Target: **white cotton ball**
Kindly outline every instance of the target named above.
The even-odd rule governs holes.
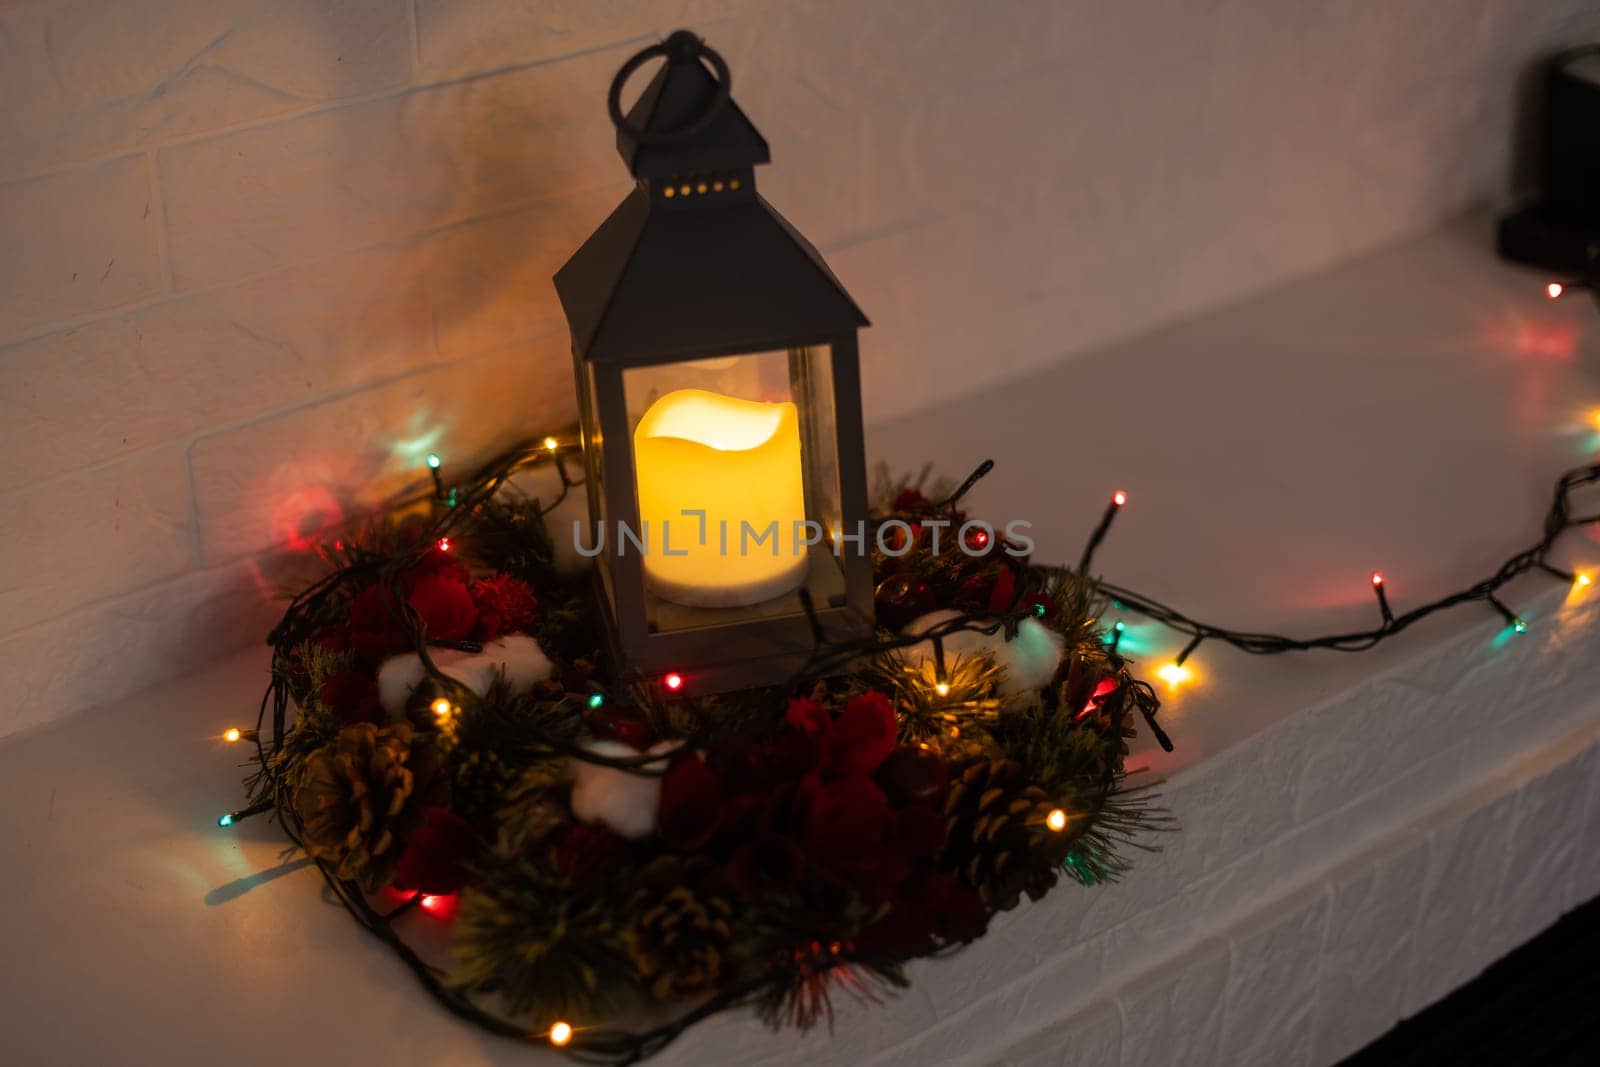
[[[1049,682],[1058,668],[1064,653],[1065,641],[1060,635],[1036,619],[1027,617],[1021,621],[1015,638],[1007,642],[1003,627],[991,635],[972,630],[959,630],[941,639],[947,661],[986,655],[1004,672],[1000,687],[1001,695],[1011,696],[1041,688]],[[904,628],[904,634],[916,636],[961,615],[955,610],[940,610],[921,616]],[[911,662],[931,660],[934,656],[932,640],[908,648],[904,654]]]
[[[662,781],[660,776],[646,776],[573,758],[574,782],[571,797],[571,807],[576,817],[585,822],[604,824],[625,838],[638,838],[650,835],[656,827]],[[646,754],[619,741],[600,740],[587,743],[585,749],[598,755],[614,758],[633,757]],[[672,741],[659,743],[647,751],[652,755],[666,755],[681,743]],[[648,765],[648,769],[658,772],[666,770],[666,760],[659,760]]]
[[[481,697],[489,690],[497,671],[503,670],[513,692],[522,692],[550,677],[554,667],[531,636],[513,634],[485,644],[482,653],[471,654],[449,649],[430,650],[430,657],[441,672]],[[412,692],[426,675],[421,660],[417,653],[407,653],[387,659],[378,670],[380,703],[389,715],[398,716],[403,713]]]
[[[549,678],[553,672],[553,665],[533,637],[523,634],[511,634],[485,644],[481,657],[495,666],[503,668],[508,682],[513,691],[522,692]]]
[[[380,666],[377,676],[381,707],[393,718],[402,715],[413,691],[427,674],[419,656],[413,652],[391,657]],[[435,665],[448,674],[453,663],[466,658],[466,654],[452,650],[442,649],[430,653]]]
[[[1016,637],[1002,646],[1010,655],[1005,665],[1007,673],[1001,688],[1002,694],[1011,695],[1037,690],[1050,683],[1061,663],[1065,648],[1065,639],[1057,632],[1035,618],[1025,618],[1020,623]],[[996,636],[1003,640],[1003,633]]]
[[[411,693],[424,676],[425,672],[419,656],[414,653],[407,653],[384,660],[377,673],[377,680],[381,706],[391,716],[398,716],[403,712]]]

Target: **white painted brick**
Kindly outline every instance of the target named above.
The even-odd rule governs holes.
[[[1528,780],[1518,791],[1511,833],[1505,844],[1507,871],[1495,909],[1504,917],[1516,942],[1527,940],[1557,920],[1564,912],[1595,895],[1580,892],[1577,879],[1581,854],[1593,850],[1593,839],[1585,836],[1584,818],[1589,784],[1600,769],[1600,745],[1594,745]]]
[[[155,295],[163,286],[158,260],[156,222],[147,160],[139,157],[127,157],[80,171],[0,185],[0,237],[8,252],[0,261],[0,340],[45,326]]]
[[[0,709],[0,737],[59,718],[68,710],[109,703],[178,673],[188,673],[213,664],[219,655],[260,641],[282,610],[272,586],[264,584],[259,569],[243,564],[185,575],[175,581],[31,627],[0,640],[0,661],[6,664],[8,686],[29,699],[8,701]]]
[[[364,383],[391,378],[435,361],[425,265],[430,253],[425,243],[379,249],[280,274],[242,286],[206,292],[0,350],[0,391],[9,399],[7,418],[0,425],[0,488],[24,484],[159,444],[180,440],[276,409],[303,404]],[[63,413],[90,413],[96,418],[63,417]]]
[[[1293,828],[1294,795],[1306,749],[1287,721],[1275,729],[1248,739],[1211,759],[1204,773],[1158,789],[1160,800],[1178,823],[1178,831],[1149,839],[1156,852],[1130,851],[1133,868],[1123,880],[1088,894],[1078,910],[1080,936],[1106,930],[1172,902],[1187,887],[1220,886],[1221,880],[1206,881],[1208,875],[1230,869],[1244,857],[1250,857],[1252,875],[1264,873],[1258,854],[1263,844],[1272,842]],[[1135,938],[1151,927],[1143,918],[1130,927]]]
[[[1413,937],[1419,906],[1417,891],[1424,878],[1428,856],[1425,836],[1407,833],[1378,853],[1365,853],[1329,878],[1330,907],[1314,1018],[1311,1063],[1335,1063],[1400,1021],[1403,1010],[1395,992],[1409,987],[1414,966]]]
[[[614,135],[598,104],[623,53],[611,50],[527,70],[441,86],[323,112],[163,150],[158,156],[174,275],[180,288],[217,282],[398,237],[584,189],[613,184],[624,171],[614,149]]]
[[[190,504],[182,450],[171,448],[0,498],[0,542],[11,548],[0,556],[0,617],[12,621],[12,629],[61,615],[86,603],[162,582],[183,573],[193,562]]]
[[[559,335],[564,349],[568,332],[551,277],[631,190],[631,182],[623,182],[536,205],[520,213],[470,223],[433,236],[427,242],[429,284],[440,353],[448,359],[472,355],[519,341]]]
[[[1103,1003],[1010,1045],[999,1058],[983,1061],[1026,1067],[1105,1067],[1119,1062],[1122,1022],[1120,1013],[1115,1003]]]
[[[1072,941],[1047,930],[1036,932],[1034,950],[1021,962],[1014,948],[1027,930],[1027,915],[1039,909],[1021,909],[1008,925],[1013,936],[1005,937],[1006,925],[948,959],[916,962],[907,972],[913,983],[911,994],[924,1005],[920,1026],[896,1026],[900,1041],[873,1058],[874,1063],[953,1061],[987,1062],[997,1055],[1002,1042],[1052,1026],[1080,1011],[1104,991],[1106,941],[1100,938]]]
[[[1600,758],[1592,746],[1580,761],[1583,765],[1582,775],[1587,780],[1585,801],[1578,835],[1585,843],[1600,840],[1600,765]],[[1586,847],[1579,851],[1574,867],[1572,896],[1577,900],[1586,900],[1600,895],[1600,848]]]
[[[626,192],[623,186],[540,204],[523,212],[278,272],[250,282],[163,301],[144,309],[0,350],[0,390],[12,404],[0,428],[0,490],[20,486],[156,445],[211,432],[217,428],[421,370],[435,362],[434,330],[446,359],[460,359],[518,342],[543,338],[565,357],[565,327],[550,278],[562,262]],[[93,420],[60,417],[63,412],[103,412]]]
[[[1232,956],[1224,1004],[1224,1022],[1218,1062],[1244,1067],[1309,1067],[1312,1029],[1329,907],[1327,896],[1319,885],[1296,892],[1281,905],[1270,909],[1231,934]]]
[[[423,462],[428,451],[439,452],[451,469],[466,471],[495,451],[569,423],[576,417],[565,337],[547,340],[543,346],[517,345],[201,439],[190,450],[204,559],[222,562],[303,537],[337,521],[367,513],[405,485],[427,480]]]
[[[0,112],[0,169],[9,176],[119,152],[401,84],[410,73],[411,39],[405,0],[343,0],[335,5],[315,0],[172,0],[135,4],[76,0],[6,7],[0,14],[0,98],[27,103]]]
[[[1495,908],[1507,870],[1507,845],[1512,827],[1515,795],[1500,795],[1462,817],[1458,808],[1442,814],[1429,833],[1427,873],[1417,891],[1421,902],[1415,934],[1415,966],[1412,983],[1399,1008],[1407,1014],[1450,993],[1518,943],[1514,932]]]
[[[1225,992],[1229,974],[1229,947],[1225,941],[1213,940],[1203,943],[1117,995],[1122,1015],[1128,1022],[1123,1031],[1121,1067],[1180,1067],[1191,1064],[1202,1067],[1218,1064]]]
[[[637,39],[636,48],[655,41],[681,25],[715,33],[706,23],[739,12],[766,8],[769,0],[655,0],[647,5],[632,0],[416,0],[418,35],[423,70],[428,78],[492,70],[530,63]],[[649,75],[642,75],[630,91],[637,92]]]
[[[1439,699],[1413,688],[1388,682],[1362,687],[1358,693],[1306,715],[1298,731],[1307,743],[1307,762],[1295,813],[1297,821],[1308,821],[1338,809],[1374,789],[1384,787],[1432,756],[1445,738],[1458,729],[1458,723],[1443,724],[1447,712]]]

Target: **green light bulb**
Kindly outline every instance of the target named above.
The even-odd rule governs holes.
[[[234,822],[234,818],[233,814],[229,813],[221,816],[217,821],[219,827],[224,828],[230,827]]]
[[[1513,627],[1518,634],[1527,633],[1528,627],[1525,621],[1521,617],[1514,620]]]
[[[441,459],[437,453],[429,453],[425,459],[429,468],[435,470],[439,469],[441,465]]]
[[[600,708],[604,702],[603,696],[598,693],[594,693],[588,699],[588,706],[592,709]]]

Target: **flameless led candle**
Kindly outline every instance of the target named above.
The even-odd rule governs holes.
[[[719,607],[754,605],[786,593],[805,582],[808,564],[805,546],[797,545],[796,523],[805,518],[798,416],[795,404],[748,401],[697,389],[681,389],[662,396],[648,409],[633,433],[641,538],[649,538],[643,566],[647,587],[663,599],[688,606]],[[686,512],[705,511],[703,542],[700,516]],[[775,537],[767,531],[776,523]]]

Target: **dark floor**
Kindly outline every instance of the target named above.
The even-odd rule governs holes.
[[[1343,1067],[1373,1067],[1394,1065],[1527,1067],[1531,1065],[1600,1065],[1600,902],[1599,898],[1567,914],[1555,925],[1498,962],[1472,982],[1399,1025],[1345,1061]]]

